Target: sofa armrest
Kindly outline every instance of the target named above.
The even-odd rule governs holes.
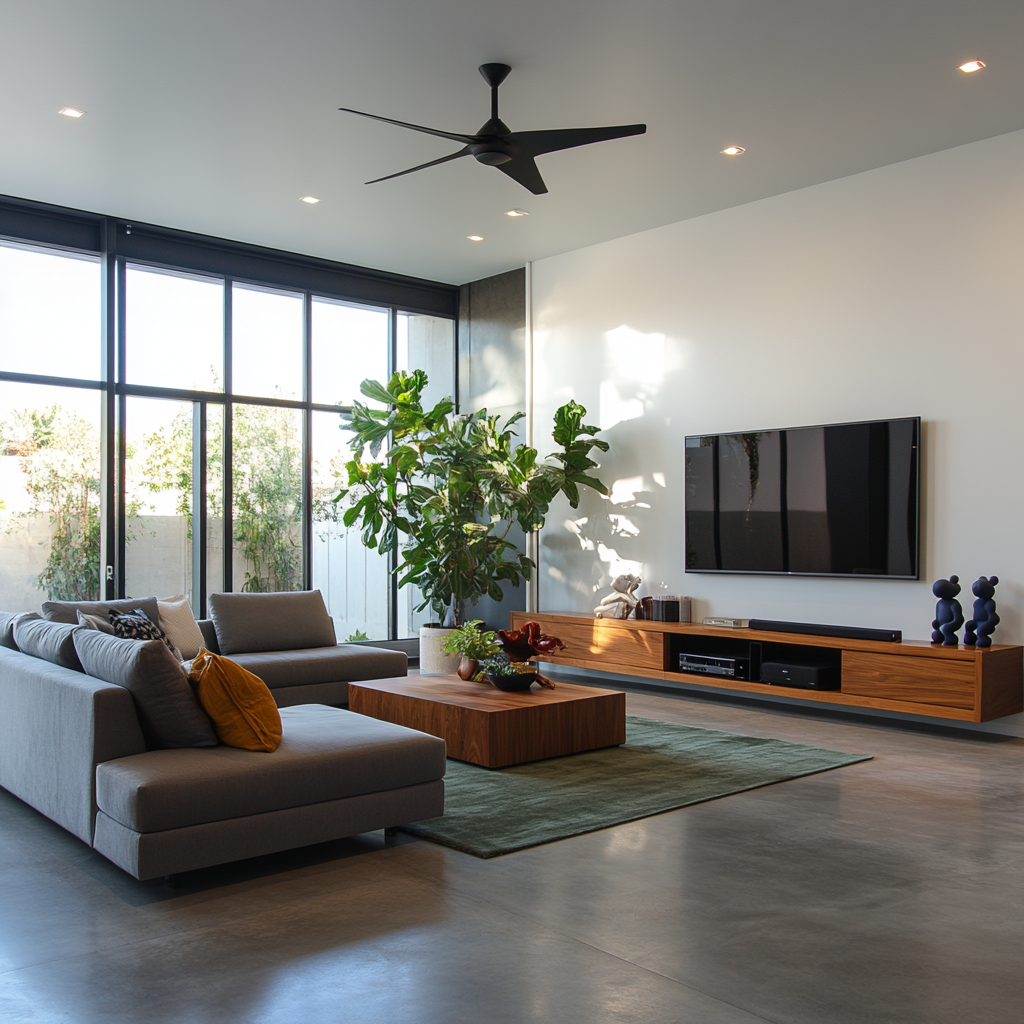
[[[0,648],[0,785],[91,845],[95,816],[95,766],[101,762],[146,751],[132,696],[126,689],[9,649]]]
[[[215,627],[212,619],[196,620],[204,639],[204,645],[211,653],[218,654],[220,653]]]

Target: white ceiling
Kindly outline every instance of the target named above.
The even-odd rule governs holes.
[[[477,279],[554,254],[1024,127],[1024,3],[1014,0],[814,0],[276,0],[0,0],[0,192],[454,283]],[[501,91],[501,117],[515,130],[647,122],[647,135],[538,158],[551,193],[536,198],[502,174],[468,158],[369,187],[363,181],[453,152],[457,144],[337,112],[342,105],[452,131],[475,131],[488,116],[488,90],[475,68],[485,61],[507,61],[514,69]],[[956,66],[978,56],[990,66],[966,76]],[[67,104],[89,111],[77,122],[56,115]],[[732,160],[718,152],[734,142],[748,150]],[[519,205],[531,216],[512,221],[503,211]],[[304,193],[322,197],[317,207],[298,202]]]

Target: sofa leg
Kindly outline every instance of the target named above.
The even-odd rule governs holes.
[[[165,887],[169,889],[177,889],[181,887],[181,879],[180,874],[175,873],[164,876]]]

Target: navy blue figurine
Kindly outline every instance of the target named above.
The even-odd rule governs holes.
[[[958,642],[957,631],[965,624],[961,604],[956,598],[961,590],[957,576],[953,575],[948,579],[940,579],[933,584],[933,593],[939,600],[936,606],[936,617],[932,624],[933,629],[932,642],[956,646]]]
[[[980,647],[987,647],[991,645],[991,636],[1000,620],[996,612],[996,604],[993,599],[996,585],[1000,582],[996,576],[988,578],[982,576],[972,586],[972,591],[977,599],[974,604],[973,618],[967,622],[964,640],[965,644]]]

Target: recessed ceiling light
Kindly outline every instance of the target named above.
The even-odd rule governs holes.
[[[483,240],[483,236],[475,235],[467,235],[468,240],[475,241],[473,242],[478,242]]]
[[[505,212],[507,217],[514,218],[529,216],[529,212],[519,208],[515,208]]]
[[[85,111],[74,107],[65,107],[60,109],[58,113],[64,116],[75,119],[80,118],[85,114]]]
[[[300,201],[310,205],[314,205],[320,202],[320,199],[311,195],[307,195],[300,198]]]
[[[734,156],[739,155],[745,152],[745,148],[740,146],[733,145],[719,151],[724,155]]]
[[[965,73],[972,73],[985,68],[986,66],[985,62],[978,60],[972,60],[959,66],[959,70]]]

